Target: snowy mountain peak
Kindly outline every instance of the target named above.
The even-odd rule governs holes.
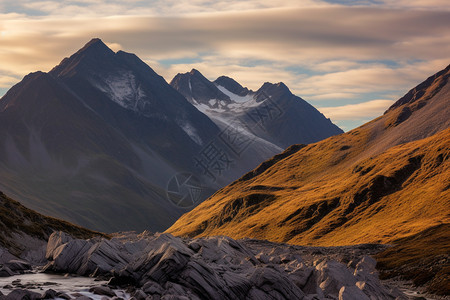
[[[245,96],[251,92],[253,92],[247,88],[244,88],[243,86],[233,79],[229,77],[225,76],[219,76],[214,82],[217,86],[221,86],[225,88],[229,91],[239,96]]]
[[[215,84],[210,81],[205,77],[196,69],[192,69],[189,73],[178,73],[172,80],[170,84],[180,93],[185,96],[188,101],[195,105],[201,104],[214,109],[222,109],[223,108],[232,102],[229,96],[228,96],[218,89]]]
[[[86,81],[111,100],[123,108],[144,114],[155,113],[153,106],[158,105],[154,101],[156,90],[163,93],[166,88],[161,89],[162,85],[168,86],[164,79],[157,74],[147,65],[141,60],[136,55],[122,51],[114,52],[98,38],[94,38],[74,54],[68,58],[66,58],[49,73],[60,79],[71,83],[76,82],[81,85]]]
[[[188,99],[197,109],[205,114],[221,128],[227,128],[227,126],[236,126],[245,136],[264,140],[276,147],[283,148],[298,143],[312,143],[343,131],[333,124],[311,105],[299,97],[292,94],[288,87],[283,82],[275,83],[266,82],[256,91],[249,90],[230,77],[222,76],[211,82],[194,69],[188,73],[179,74],[172,80],[171,85]],[[216,95],[223,95],[221,99]]]
[[[291,93],[288,87],[282,82],[275,83],[265,82],[260,88],[258,91],[271,92],[278,92]]]
[[[294,96],[289,89],[283,82],[275,83],[265,82],[258,90],[255,97],[257,102],[263,102],[270,94],[270,97],[275,99]]]

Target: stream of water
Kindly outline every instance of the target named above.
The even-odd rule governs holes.
[[[72,297],[77,294],[87,296],[95,300],[101,300],[103,296],[94,294],[89,292],[89,289],[94,286],[98,286],[107,283],[104,281],[99,281],[94,278],[73,276],[67,276],[54,274],[36,273],[32,273],[30,274],[26,274],[7,277],[0,277],[0,291],[5,295],[9,294],[13,289],[22,288],[42,294],[47,290],[52,289],[58,292],[64,293]],[[122,290],[114,290],[117,296],[127,300],[131,296]]]

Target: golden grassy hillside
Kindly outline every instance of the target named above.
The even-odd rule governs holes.
[[[260,175],[249,180],[236,182],[231,186],[220,191],[196,209],[180,218],[168,231],[174,234],[194,236],[217,235],[226,235],[236,238],[251,237],[295,244],[324,245],[340,245],[387,242],[416,233],[434,225],[450,222],[449,210],[450,204],[450,165],[448,161],[450,154],[450,128],[429,138],[394,147],[379,155],[359,161],[344,168],[332,167],[333,162],[343,158],[348,149],[328,156],[315,145],[303,148],[293,156],[280,162]],[[324,165],[331,171],[320,171]],[[336,149],[345,147],[337,145]]]
[[[427,292],[440,295],[450,295],[450,260],[449,256],[450,242],[450,224],[446,223],[431,227],[417,234],[394,241],[395,246],[384,251],[375,256],[378,262],[377,267],[380,271],[380,275],[381,279],[401,276],[406,279],[412,280],[414,284],[420,286],[426,284],[428,285]]]
[[[219,191],[192,211],[182,216],[168,231],[176,235],[194,236],[227,235],[236,238],[250,237],[305,245],[344,245],[362,243],[385,243],[418,233],[430,227],[449,222],[450,192],[450,172],[448,158],[450,153],[450,113],[449,66],[420,84],[397,102],[382,116],[354,130],[311,145],[292,147],[289,152],[263,164],[237,181]]]

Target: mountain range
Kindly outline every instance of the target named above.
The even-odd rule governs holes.
[[[48,290],[42,295],[30,290],[50,284],[24,285],[11,276],[33,272],[33,267],[40,265],[45,272],[70,273],[110,280],[107,285],[91,286],[89,292],[114,297],[124,287],[136,298],[165,297],[275,299],[403,299],[404,295],[389,283],[379,281],[379,277],[409,279],[417,286],[426,285],[428,292],[449,295],[450,201],[450,83],[450,66],[428,78],[399,99],[381,116],[345,134],[304,100],[292,94],[284,83],[264,83],[256,92],[244,87],[230,77],[222,76],[211,82],[197,70],[177,75],[169,84],[135,55],[121,51],[114,52],[98,39],[93,39],[81,49],[47,73],[39,72],[29,74],[0,99],[0,189],[18,199],[20,203],[0,192],[0,276],[10,277],[0,292],[0,299],[57,298],[65,293]],[[36,212],[31,209],[106,232],[121,231],[113,234],[100,233]],[[136,233],[123,230],[163,230],[184,213],[165,233]]]
[[[390,248],[374,256],[378,262],[377,267],[382,279],[395,278],[411,280],[415,286],[425,286],[428,292],[444,295],[450,294],[449,250],[450,246],[450,160],[450,65],[412,89],[395,103],[381,116],[349,132],[307,145],[303,144],[294,145],[263,163],[231,184],[223,188],[191,211],[182,216],[167,232],[180,236],[196,237],[224,235],[234,238],[253,238],[296,245],[339,246],[371,243],[392,244]]]
[[[205,112],[173,87],[135,55],[122,51],[114,52],[99,39],[93,39],[73,55],[65,59],[48,73],[40,72],[31,73],[7,92],[0,100],[0,189],[34,210],[93,229],[108,232],[123,230],[144,230],[161,231],[171,225],[177,218],[217,190],[247,172],[291,143],[298,143],[316,141],[342,132],[337,127],[311,106],[299,98],[292,95],[284,84],[264,84],[261,93],[235,89],[239,84],[229,78],[222,83],[235,92],[251,99],[252,106],[246,114],[244,107],[236,122],[225,126],[216,120],[220,115],[218,105],[213,117]],[[210,96],[192,80],[196,98],[206,100]],[[229,97],[218,94],[217,98],[237,107],[241,105]],[[219,88],[204,78],[198,71],[195,75],[208,84],[214,92]],[[289,128],[301,122],[303,127],[296,131]],[[222,86],[222,91],[236,95]],[[247,116],[247,123],[240,122]]]
[[[221,190],[190,212],[182,216],[167,232],[194,237],[210,235],[226,235],[236,238],[250,237],[294,244],[331,246],[364,243],[386,243],[398,238],[418,233],[431,227],[450,221],[448,212],[450,191],[448,158],[450,154],[450,86],[449,82],[450,66],[431,77],[410,91],[395,103],[380,117],[349,132],[307,145],[294,145]]]
[[[292,94],[287,86],[283,83],[272,84],[266,81],[256,92],[243,87],[233,79],[222,75],[212,83],[197,70],[193,69],[189,73],[178,74],[174,77],[170,84],[198,109],[204,113],[221,128],[225,128],[231,124],[242,128],[242,134],[253,137],[255,144],[269,142],[283,150],[295,143],[313,143],[324,139],[330,136],[344,132],[312,106],[301,98]]]

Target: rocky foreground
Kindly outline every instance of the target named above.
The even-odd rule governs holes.
[[[46,251],[47,264],[43,267],[44,272],[68,273],[83,276],[92,276],[102,279],[109,279],[108,284],[91,288],[92,293],[100,295],[106,299],[118,299],[114,290],[125,289],[133,299],[341,299],[345,300],[386,299],[407,299],[400,291],[386,287],[380,281],[375,269],[376,261],[366,254],[378,253],[385,246],[373,245],[364,245],[349,247],[320,248],[292,246],[255,240],[241,240],[237,241],[227,237],[214,237],[194,239],[185,239],[166,234],[118,234],[111,238],[76,239],[62,232],[55,232],[50,237]],[[25,290],[26,286],[19,289],[13,289],[8,296],[0,296],[0,299],[89,299],[81,295],[68,295],[49,290],[41,294]],[[28,270],[30,266],[17,264],[4,264],[0,272],[4,276]]]

